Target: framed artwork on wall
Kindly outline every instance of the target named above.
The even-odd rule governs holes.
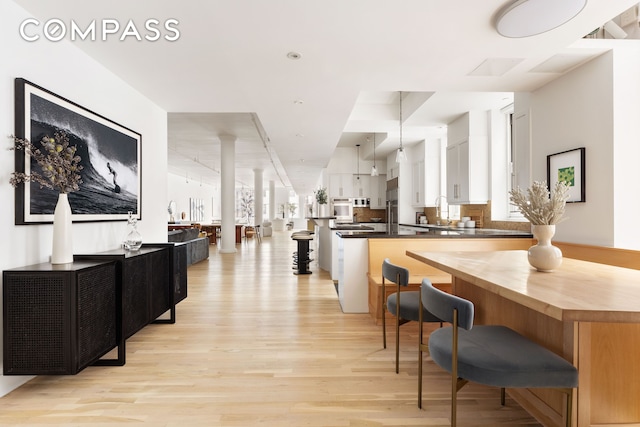
[[[190,221],[195,222],[202,222],[204,219],[204,199],[196,198],[190,198]]]
[[[141,220],[141,138],[140,134],[22,78],[16,78],[15,83],[15,137],[27,139],[37,146],[46,135],[52,137],[55,132],[62,131],[68,135],[70,145],[75,145],[83,167],[79,191],[68,193],[73,222],[92,221],[116,221],[128,219],[128,212],[132,212],[137,219]],[[15,225],[53,222],[53,214],[58,196],[58,191],[40,187],[38,183],[30,182],[16,187]],[[16,172],[30,173],[32,168],[39,168],[35,161],[21,150],[16,150]]]
[[[585,180],[585,148],[581,147],[547,156],[547,182],[550,189],[553,189],[558,181],[565,181],[569,186],[569,197],[567,201],[569,203],[586,201]]]

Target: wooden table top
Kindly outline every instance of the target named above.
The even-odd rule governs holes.
[[[513,251],[475,252],[441,252],[407,251],[407,256],[417,259],[461,279],[558,320],[605,322],[617,322],[640,323],[640,271],[579,260],[564,258],[560,268],[551,272],[538,272],[528,263],[526,250]]]

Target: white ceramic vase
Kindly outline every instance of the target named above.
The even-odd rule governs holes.
[[[555,233],[555,225],[532,225],[532,233],[538,242],[537,244],[529,248],[528,253],[528,260],[531,265],[539,271],[544,272],[548,272],[558,268],[562,262],[562,253],[560,249],[551,244],[551,240]]]
[[[329,213],[328,204],[318,204],[318,217],[320,217],[321,218],[330,216]]]
[[[51,259],[51,264],[65,264],[73,262],[72,235],[72,215],[67,193],[60,193],[58,199],[54,212],[53,229],[53,235]]]

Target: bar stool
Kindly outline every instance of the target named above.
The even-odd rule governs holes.
[[[291,238],[297,241],[297,252],[294,252],[293,256],[294,262],[294,268],[298,270],[293,274],[300,275],[312,274],[312,272],[308,270],[309,265],[312,260],[309,257],[310,250],[309,247],[309,241],[313,240],[313,236],[306,230],[302,230],[292,233]]]

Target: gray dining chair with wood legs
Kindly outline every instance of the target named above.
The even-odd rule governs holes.
[[[501,404],[505,405],[505,388],[550,388],[557,389],[564,393],[566,398],[565,419],[567,427],[571,427],[573,391],[578,385],[578,373],[576,367],[560,356],[507,327],[499,325],[484,325],[474,326],[474,304],[470,301],[444,292],[434,287],[428,279],[424,279],[421,286],[421,305],[428,310],[452,325],[432,332],[426,345],[423,341],[422,328],[419,332],[419,402],[422,394],[422,352],[428,350],[433,361],[442,368],[451,373],[451,426],[456,427],[456,401],[458,392],[468,381],[501,388]]]
[[[383,261],[382,268],[382,287],[381,291],[382,299],[382,318],[383,346],[386,350],[386,310],[395,316],[396,344],[396,352],[395,356],[396,366],[396,373],[399,373],[399,346],[400,326],[410,321],[418,321],[421,317],[423,322],[440,322],[441,326],[443,321],[426,310],[420,315],[420,291],[401,291],[401,288],[407,288],[409,283],[409,272],[407,268],[392,264],[388,258]],[[393,282],[396,286],[396,291],[385,298],[386,293],[385,288],[386,281]]]

